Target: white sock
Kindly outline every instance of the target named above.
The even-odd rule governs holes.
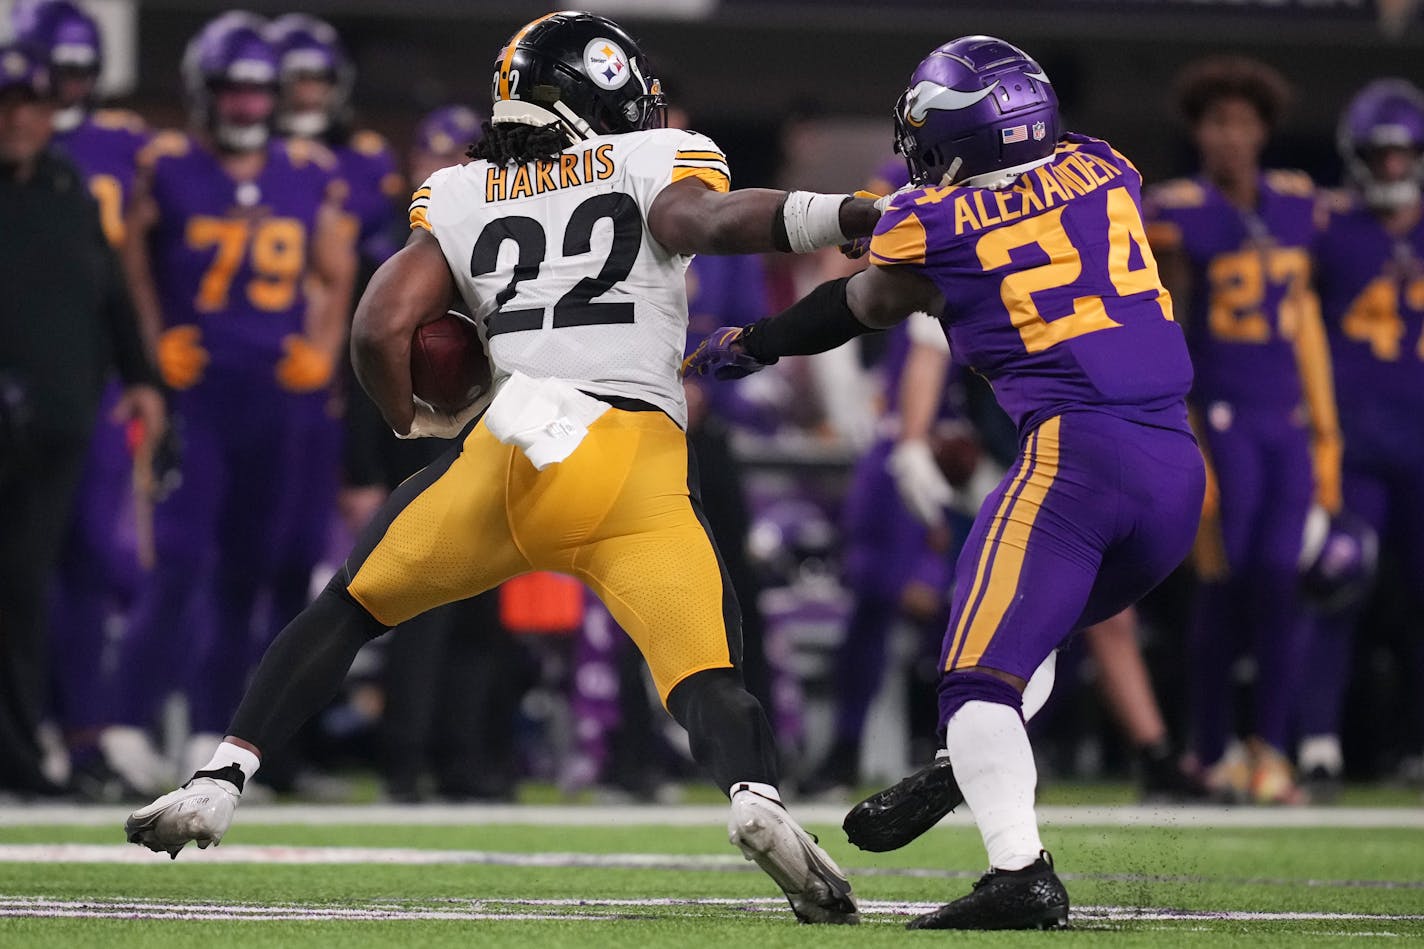
[[[199,771],[215,771],[231,765],[237,765],[244,777],[244,782],[250,782],[260,766],[260,758],[250,751],[230,742],[222,741],[211,758]]]
[[[1343,773],[1343,755],[1339,736],[1328,734],[1306,736],[1300,742],[1298,749],[1298,769],[1302,772],[1307,772],[1316,767],[1322,768],[1330,774],[1337,775]]]
[[[1022,715],[1025,723],[1031,720],[1042,708],[1050,696],[1055,683],[1057,651],[1053,650],[1034,672],[1028,681],[1022,693]]]
[[[777,788],[768,784],[752,782],[736,782],[729,790],[729,796],[734,797],[740,792],[750,792],[769,799],[781,804],[781,800]]]
[[[955,777],[981,832],[991,867],[1002,870],[1020,870],[1037,860],[1043,848],[1036,825],[1034,802],[1036,770],[1028,737],[1017,710],[1002,704],[973,700],[958,709],[947,724],[946,743]]]

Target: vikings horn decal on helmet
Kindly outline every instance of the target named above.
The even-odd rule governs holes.
[[[1351,605],[1368,593],[1376,572],[1378,561],[1378,537],[1373,528],[1365,521],[1347,512],[1332,516],[1317,505],[1308,514],[1303,534],[1299,565],[1303,590],[1310,599],[1327,612],[1337,611]]]
[[[103,46],[98,23],[91,15],[67,0],[38,0],[38,2],[22,2],[16,5],[11,17],[16,39],[46,57],[50,69],[69,69],[95,74],[102,68]]]
[[[1380,79],[1369,84],[1354,97],[1343,112],[1337,134],[1337,145],[1349,179],[1369,206],[1383,211],[1406,207],[1419,201],[1421,185],[1424,181],[1424,93],[1405,79]],[[1381,180],[1370,166],[1369,157],[1370,151],[1391,147],[1411,149],[1415,154],[1412,172],[1406,179],[1393,181]]]
[[[230,11],[208,22],[190,42],[185,50],[181,72],[194,124],[210,131],[219,148],[235,152],[253,151],[266,147],[270,132],[267,122],[239,125],[223,122],[214,110],[214,92],[222,86],[235,84],[267,86],[275,89],[278,77],[277,52],[264,36],[266,21],[252,14],[240,11]]]
[[[1057,96],[1038,62],[1013,45],[990,36],[966,36],[937,48],[917,66],[895,109],[895,149],[906,158],[912,181],[920,186],[964,182],[992,185],[1052,156],[1061,133]]]
[[[304,76],[316,76],[332,82],[333,92],[325,110],[301,112],[285,109],[279,113],[278,124],[283,133],[305,137],[323,136],[334,125],[339,125],[349,120],[350,101],[355,79],[355,68],[336,30],[328,23],[306,14],[296,13],[279,17],[268,26],[265,34],[276,49],[279,61],[279,78],[284,84]]]
[[[492,125],[514,123],[541,126],[557,124],[573,143],[597,135],[616,134],[664,126],[665,104],[660,82],[652,75],[648,60],[634,40],[612,20],[589,13],[571,11],[548,14],[521,27],[498,54],[492,86]]]

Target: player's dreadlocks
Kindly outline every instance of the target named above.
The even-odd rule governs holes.
[[[497,165],[515,165],[537,160],[557,161],[559,155],[569,144],[568,136],[557,125],[535,126],[519,123],[502,123],[495,126],[487,119],[483,124],[483,136],[470,146],[466,153],[468,158],[486,160]]]
[[[1173,100],[1178,111],[1189,125],[1195,125],[1213,103],[1224,98],[1242,98],[1252,105],[1269,128],[1274,128],[1289,104],[1292,96],[1289,83],[1277,70],[1257,60],[1238,56],[1213,56],[1189,65],[1173,83]]]

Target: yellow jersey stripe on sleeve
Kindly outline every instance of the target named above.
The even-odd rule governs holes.
[[[409,216],[411,230],[421,228],[433,233],[433,229],[428,220],[426,207],[423,205],[411,207]]]
[[[681,150],[676,153],[676,159],[680,160],[684,159],[726,161],[725,155],[721,152],[705,150]]]
[[[923,224],[915,214],[911,213],[898,222],[890,230],[874,235],[870,247],[870,255],[874,263],[891,265],[902,264],[924,264],[926,259],[926,236]]]
[[[678,166],[673,169],[671,179],[673,183],[689,178],[694,178],[702,181],[704,185],[712,190],[725,193],[730,190],[730,178],[726,173],[718,169],[704,167]]]
[[[412,202],[423,198],[429,198],[432,192],[430,187],[426,186],[418,189],[412,194]]]

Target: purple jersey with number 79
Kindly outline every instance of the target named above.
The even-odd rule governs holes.
[[[1060,142],[1051,162],[1023,173],[1012,186],[999,190],[960,186],[928,187],[899,195],[881,219],[871,243],[870,260],[880,266],[904,265],[922,272],[945,294],[943,317],[955,358],[985,376],[1022,435],[1046,419],[1068,410],[1096,410],[1153,426],[1188,430],[1184,400],[1193,374],[1183,335],[1172,317],[1171,299],[1163,287],[1145,233],[1140,204],[1141,177],[1134,165],[1104,141],[1069,133]]]

